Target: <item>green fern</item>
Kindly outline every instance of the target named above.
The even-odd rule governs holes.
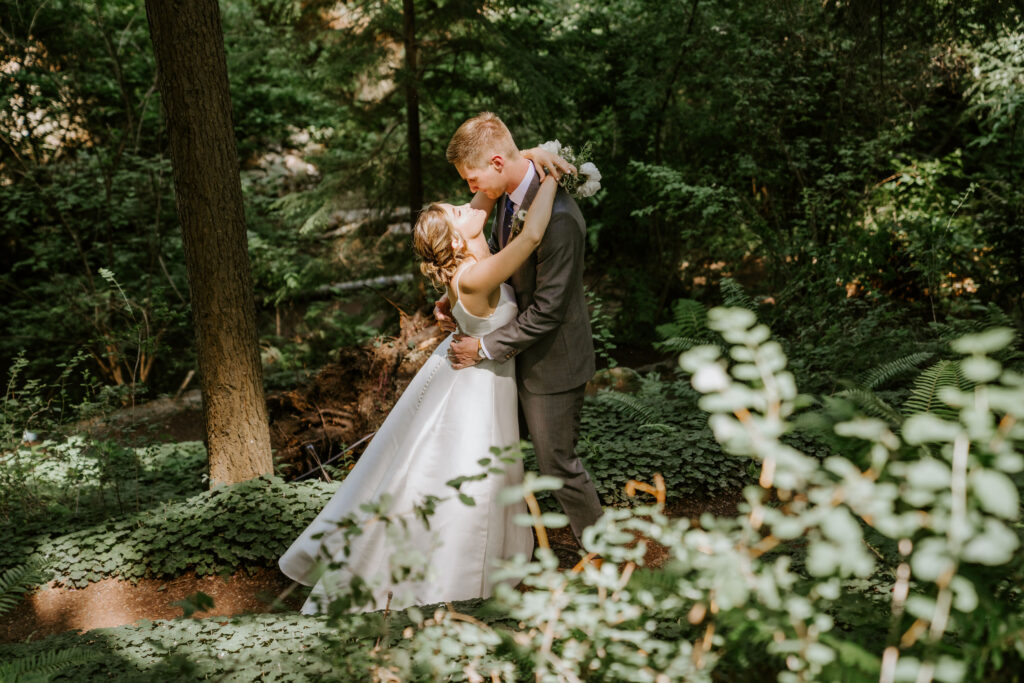
[[[23,594],[36,585],[47,579],[35,565],[26,564],[8,569],[0,575],[0,615],[7,613],[19,603]]]
[[[690,299],[679,299],[674,302],[672,308],[673,322],[667,325],[659,326],[659,331],[664,328],[671,333],[662,335],[666,337],[672,336],[699,337],[708,335],[707,320],[707,311],[704,305],[697,301]]]
[[[1009,314],[997,305],[991,303],[987,305],[983,328],[986,329],[997,327],[1007,327],[1012,329],[1016,329],[1016,323]]]
[[[660,431],[672,430],[672,427],[658,421],[654,409],[644,401],[633,395],[612,391],[602,391],[598,395],[596,399],[614,409],[618,409],[627,417],[636,421],[641,429],[652,429]]]
[[[681,352],[697,346],[711,343],[711,334],[706,325],[707,317],[707,311],[704,305],[692,299],[678,299],[672,305],[673,321],[656,327],[656,332],[662,340],[653,344],[658,351]]]
[[[671,337],[660,342],[655,342],[653,345],[656,350],[671,352],[683,352],[695,347],[705,345],[711,343],[710,340],[697,338],[676,336],[677,337]]]
[[[863,374],[857,383],[862,387],[868,389],[874,389],[897,376],[919,369],[920,365],[934,356],[932,352],[921,352],[911,354],[876,367]]]
[[[953,418],[957,417],[957,411],[943,403],[939,397],[941,390],[946,387],[954,387],[964,390],[971,389],[971,383],[963,376],[959,361],[947,360],[941,360],[923,370],[915,380],[910,395],[905,403],[903,413],[907,415],[930,412],[942,417]]]
[[[724,306],[733,307],[741,307],[752,311],[756,310],[756,305],[752,299],[747,295],[740,284],[733,279],[727,277],[720,280],[720,289],[722,294]]]
[[[932,323],[928,326],[936,332],[939,339],[944,342],[949,343],[967,334],[977,333],[997,327],[1006,327],[1019,330],[1019,325],[1015,320],[998,306],[991,303],[984,307],[976,306],[972,310],[982,315],[974,319],[952,318],[942,323]],[[1020,338],[1019,332],[1013,343],[992,356],[1004,363],[1021,358],[1020,347]]]
[[[54,675],[69,668],[82,666],[99,658],[98,654],[78,647],[50,650],[0,664],[0,683],[13,683],[19,681],[47,681]]]
[[[598,357],[604,359],[607,368],[617,367],[618,363],[616,359],[611,356],[611,351],[615,349],[614,336],[612,329],[615,320],[605,309],[605,301],[588,287],[584,287],[584,291],[590,312],[591,326],[595,350]]]
[[[850,400],[865,413],[870,416],[885,420],[891,424],[900,425],[904,419],[898,410],[882,399],[868,388],[857,386],[838,392],[836,395]]]

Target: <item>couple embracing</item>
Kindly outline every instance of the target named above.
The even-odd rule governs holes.
[[[586,225],[574,200],[558,185],[557,175],[570,168],[558,157],[539,149],[520,152],[506,126],[492,113],[483,113],[462,123],[449,144],[446,155],[475,195],[469,205],[432,204],[420,214],[413,234],[423,273],[444,293],[434,312],[444,329],[454,329],[414,377],[359,460],[324,509],[278,561],[282,571],[297,582],[315,586],[301,611],[308,613],[324,612],[333,595],[344,593],[352,581],[366,582],[373,601],[353,608],[371,610],[491,596],[491,573],[497,561],[533,553],[531,529],[512,523],[515,516],[526,512],[523,502],[506,506],[498,499],[501,489],[522,482],[522,461],[501,464],[484,477],[472,477],[483,470],[480,461],[528,436],[532,441],[541,474],[557,476],[565,485],[554,494],[566,513],[577,539],[603,512],[595,487],[575,452],[585,385],[595,372],[593,343],[582,280]],[[370,515],[360,506],[384,498],[389,516],[403,516],[412,533],[396,546],[393,526],[368,519],[356,536],[339,529],[338,519]],[[402,553],[427,557],[427,575],[404,575]],[[427,524],[415,516],[413,508],[432,495],[441,498]],[[466,476],[460,490],[474,500],[466,506],[446,482]],[[489,241],[482,232],[491,209],[496,210]]]

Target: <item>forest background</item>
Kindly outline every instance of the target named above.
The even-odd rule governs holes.
[[[554,139],[579,147],[588,141],[606,180],[599,198],[585,205],[589,234],[588,285],[602,299],[619,344],[646,345],[679,296],[713,301],[720,276],[736,275],[759,301],[778,332],[819,341],[835,324],[834,342],[850,341],[838,321],[887,311],[887,325],[909,328],[990,305],[1020,317],[1022,284],[1020,141],[1021,60],[1013,2],[644,3],[425,3],[416,6],[418,63],[411,73],[403,58],[403,8],[399,3],[226,2],[221,6],[264,349],[281,352],[280,368],[314,367],[329,349],[395,328],[396,316],[371,316],[387,302],[345,308],[320,288],[329,283],[416,272],[407,235],[393,228],[418,182],[426,200],[465,198],[466,191],[442,154],[454,126],[483,109],[501,113],[523,147]],[[22,376],[54,381],[65,364],[84,352],[81,368],[109,390],[154,396],[175,391],[194,364],[184,266],[151,47],[141,2],[7,3],[4,12],[2,191],[3,196],[0,366],[26,353]],[[411,87],[418,94],[422,171],[411,178],[405,105]],[[386,296],[407,312],[423,306],[432,295],[418,278],[389,289]],[[369,210],[371,219],[337,243],[322,237],[352,222],[345,210]]]
[[[229,0],[220,3],[255,291],[265,389],[288,394],[356,346],[382,346],[402,332],[399,311],[428,313],[435,294],[419,274],[408,231],[409,208],[434,199],[468,200],[465,185],[443,157],[457,123],[485,109],[500,113],[523,148],[554,139],[578,148],[588,143],[604,177],[597,197],[580,203],[588,224],[587,283],[602,366],[669,360],[624,398],[588,398],[582,445],[606,505],[629,505],[621,481],[661,473],[675,494],[733,495],[757,478],[757,468],[716,444],[687,374],[674,379],[675,353],[697,346],[734,343],[737,326],[706,314],[717,303],[747,308],[779,339],[801,392],[817,398],[787,442],[822,460],[838,451],[868,468],[865,451],[820,432],[858,414],[872,415],[908,439],[900,456],[928,460],[937,452],[900,431],[905,418],[921,412],[961,420],[940,397],[942,388],[972,389],[993,377],[964,375],[957,354],[994,352],[1004,367],[1021,369],[1019,332],[1024,311],[1024,246],[1021,115],[1024,100],[1024,38],[1020,3],[1007,0],[890,2],[772,0],[765,2],[384,1],[351,3]],[[150,462],[110,440],[27,448],[32,436],[60,438],[61,428],[147,400],[180,394],[196,370],[184,253],[145,6],[141,0],[4,2],[0,6],[0,320],[0,367],[5,368],[1,444],[8,466],[0,474],[0,512],[6,533],[27,549],[0,564],[13,567],[43,541],[76,545],[75,531],[176,496],[201,516],[211,500],[202,490],[203,453],[185,447],[144,482]],[[1020,560],[993,554],[966,576],[986,599],[958,634],[905,645],[933,669],[947,652],[969,660],[977,680],[992,680],[1004,657],[1021,657]],[[873,621],[879,582],[828,609],[857,648],[833,644],[847,670],[855,664],[874,674],[882,665],[876,642],[901,643],[918,623],[898,610]],[[246,564],[196,522],[197,547],[109,560],[112,574],[171,576],[189,567],[208,572]],[[723,621],[727,653],[721,671],[747,671],[748,653],[774,672],[790,666],[785,652],[767,655],[774,632]],[[272,533],[284,543],[323,500],[323,490],[273,485],[271,493],[295,514]],[[1018,331],[1001,351],[987,342],[951,352],[950,341],[996,326]],[[894,538],[871,539],[888,581],[902,565]],[[74,585],[105,575],[71,559],[55,571]],[[1021,473],[1007,465],[1012,495],[1002,517],[1018,519]],[[41,495],[45,467],[64,458],[59,486]],[[991,541],[1000,554],[1018,548],[1022,526],[1012,521],[1014,539]],[[924,581],[914,590],[941,601],[949,586]],[[78,495],[87,480],[100,505],[79,510]],[[271,566],[279,548],[271,544],[252,563]],[[119,498],[131,467],[137,500]],[[262,532],[268,524],[242,516],[246,534]],[[668,620],[688,635],[686,610]],[[810,577],[799,546],[795,572]],[[800,667],[822,666],[804,649]],[[78,471],[80,453],[100,464]],[[985,509],[980,484],[969,504]],[[1012,410],[992,407],[1000,426]],[[268,495],[238,488],[238,498]]]

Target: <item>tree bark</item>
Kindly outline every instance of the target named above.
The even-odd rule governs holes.
[[[423,205],[421,146],[421,139],[418,94],[418,62],[415,26],[415,0],[404,0],[403,8],[406,87],[407,139],[409,159],[409,188],[410,222],[414,224]]]
[[[178,216],[182,228],[201,385],[211,487],[246,480],[272,471],[271,447],[258,346],[253,289],[221,22],[217,0],[145,0],[158,74],[158,85],[166,117]]]

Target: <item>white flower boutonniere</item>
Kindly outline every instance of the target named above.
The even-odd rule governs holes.
[[[509,241],[518,235],[522,231],[527,215],[527,209],[521,209],[514,215],[510,231]]]

